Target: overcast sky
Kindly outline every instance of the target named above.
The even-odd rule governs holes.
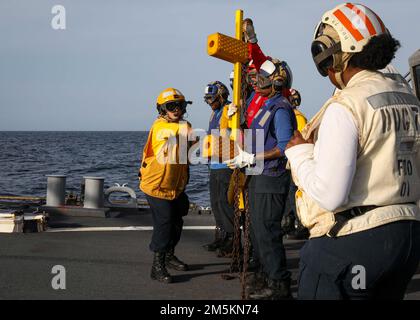
[[[301,110],[309,116],[314,115],[333,90],[328,80],[319,76],[313,64],[310,48],[314,28],[324,12],[343,1],[308,0],[304,1],[263,0],[259,1],[195,0],[176,1],[106,0],[0,0],[0,130],[147,130],[156,116],[155,100],[160,91],[167,87],[176,87],[195,103],[189,109],[188,118],[194,127],[206,128],[211,109],[202,101],[204,86],[210,81],[219,80],[227,84],[232,64],[207,56],[206,41],[208,35],[217,32],[234,36],[234,18],[236,9],[244,9],[244,16],[253,18],[260,45],[266,54],[287,61],[294,72],[294,85],[303,95]],[[420,0],[378,0],[361,2],[377,12],[391,32],[403,44],[393,63],[402,73],[408,71],[407,59],[420,45]],[[66,30],[54,30],[51,26],[52,15],[51,10],[54,5],[63,5],[66,10]]]

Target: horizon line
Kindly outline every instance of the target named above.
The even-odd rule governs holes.
[[[0,130],[0,132],[144,132],[149,131],[151,130]]]

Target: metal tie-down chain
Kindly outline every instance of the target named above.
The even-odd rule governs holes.
[[[246,291],[246,284],[248,264],[250,249],[250,224],[249,201],[249,197],[248,190],[243,190],[244,202],[244,209],[240,210],[240,198],[241,190],[239,189],[240,169],[235,169],[233,173],[234,177],[234,235],[232,257],[230,268],[230,273],[241,272],[240,276],[241,288],[241,299],[244,300],[248,299],[248,294]],[[243,63],[242,68],[242,85],[241,89],[242,105],[240,109],[245,108],[247,99],[246,92],[246,67]],[[241,217],[243,220],[243,228],[244,248],[241,262]]]
[[[241,238],[240,221],[242,213],[239,207],[240,192],[239,187],[239,179],[240,169],[235,169],[233,173],[234,177],[234,200],[235,198],[234,205],[234,236],[233,245],[232,258],[230,268],[230,273],[235,273],[235,269],[236,270],[240,271],[240,256]]]

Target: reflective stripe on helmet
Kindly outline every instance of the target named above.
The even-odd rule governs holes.
[[[385,25],[384,25],[382,20],[380,18],[376,13],[372,11],[372,12],[375,16],[381,27],[382,34],[383,33],[387,32],[386,31]]]
[[[361,34],[359,30],[355,28],[353,24],[347,17],[343,12],[342,10],[337,10],[333,13],[337,18],[343,25],[351,34],[356,41],[360,41],[364,39],[365,37]]]
[[[378,33],[377,31],[379,26],[380,29],[380,25],[376,27],[376,29],[371,20],[366,15],[360,8],[350,3],[347,3],[346,6],[348,8],[357,14],[362,20],[365,24],[370,35],[374,35]]]
[[[167,91],[162,94],[162,98],[166,98],[172,95],[178,94],[174,91],[170,90],[168,91]]]
[[[358,5],[350,3],[346,3],[344,6],[340,6],[338,9],[333,12],[334,15],[352,35],[358,42],[362,40],[385,32],[385,28],[382,21],[373,11],[366,7],[362,5]]]
[[[178,101],[185,100],[185,98],[183,94],[178,90],[174,88],[167,88],[161,92],[157,98],[157,101],[156,101],[158,105],[161,105],[168,102],[173,101]]]
[[[314,36],[314,42],[322,33],[323,24],[331,26],[339,36],[342,47],[341,52],[354,53],[361,52],[364,46],[369,42],[372,37],[380,35],[387,32],[384,24],[377,14],[367,7],[363,5],[351,3],[345,3],[335,7],[335,8],[324,13],[321,19],[321,24],[318,25]]]

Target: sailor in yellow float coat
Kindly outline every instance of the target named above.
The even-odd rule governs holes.
[[[188,137],[191,127],[189,123],[183,120],[183,116],[190,101],[186,101],[184,95],[178,90],[170,87],[161,92],[157,99],[158,119],[153,123],[144,149],[139,176],[140,180],[140,189],[145,193],[152,212],[153,222],[153,233],[149,249],[155,253],[151,274],[151,278],[162,282],[171,283],[172,279],[166,268],[171,268],[184,271],[189,267],[174,255],[174,249],[180,239],[183,225],[183,216],[187,215],[189,207],[189,201],[187,196],[184,192],[188,179],[188,169],[187,150],[181,150],[183,146],[187,147]]]

